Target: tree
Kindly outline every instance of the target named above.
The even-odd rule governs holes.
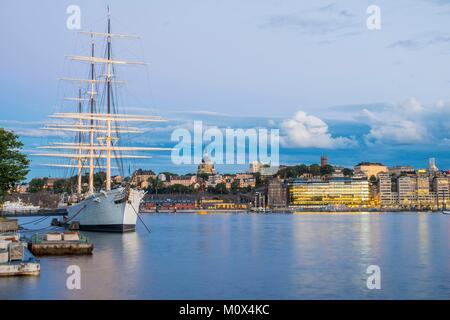
[[[59,179],[54,182],[53,187],[54,192],[59,193],[70,193],[72,190],[72,184],[70,179]]]
[[[347,177],[349,177],[353,176],[353,170],[348,168],[344,168],[343,171],[343,175]]]
[[[30,182],[28,191],[31,193],[35,193],[43,190],[45,185],[47,181],[47,178],[33,178]]]
[[[103,172],[98,172],[94,173],[94,188],[98,190],[102,189],[105,183],[106,179],[106,173],[102,171]]]
[[[164,187],[164,182],[156,178],[149,178],[148,180],[149,184],[146,191],[151,194],[164,193],[165,185]]]
[[[321,177],[322,176],[329,176],[333,174],[334,170],[334,169],[331,165],[327,165],[325,166],[320,168]]]
[[[219,183],[214,187],[209,187],[208,190],[209,191],[212,193],[221,194],[226,194],[228,193],[228,189],[226,188],[226,184],[222,182],[223,183]]]
[[[203,181],[207,181],[209,178],[210,174],[206,173],[199,173],[201,174],[197,174],[197,178],[203,180]]]
[[[0,128],[0,199],[18,183],[24,180],[29,171],[28,167],[29,161],[25,155],[19,151],[23,147],[23,143],[18,140],[18,136],[13,133],[2,128]]]
[[[239,180],[234,180],[231,184],[231,191],[234,195],[235,194],[239,191],[240,185],[240,184]]]
[[[309,168],[310,172],[313,176],[320,176],[321,174],[321,169],[320,165],[316,164],[311,164]]]
[[[265,179],[264,181],[260,172],[258,172],[254,174],[255,182],[256,187],[259,187],[265,185]]]

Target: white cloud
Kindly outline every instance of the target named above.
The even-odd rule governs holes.
[[[334,149],[354,147],[357,143],[354,138],[340,137],[332,137],[331,133],[328,130],[328,125],[318,117],[312,115],[308,115],[302,111],[297,111],[292,119],[285,120],[282,124],[283,135],[281,138],[281,142],[284,146],[289,147],[318,148]]]
[[[370,132],[363,137],[367,144],[422,144],[430,141],[431,133],[430,126],[433,126],[432,118],[434,118],[433,114],[437,112],[439,108],[433,107],[425,107],[415,98],[410,98],[403,103],[391,106],[378,111],[370,111],[366,109],[362,109],[362,120],[370,126]]]

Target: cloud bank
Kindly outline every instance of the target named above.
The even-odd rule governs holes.
[[[357,142],[352,136],[351,138],[345,137],[333,137],[329,130],[328,126],[324,121],[317,117],[312,115],[309,115],[302,111],[297,111],[293,117],[293,118],[286,120],[282,123],[282,131],[284,135],[280,141],[286,147],[314,148],[335,149],[348,148],[357,146]]]
[[[430,105],[423,105],[420,101],[415,98],[411,98],[402,103],[390,106],[378,111],[370,111],[366,109],[362,110],[359,120],[370,126],[370,132],[363,137],[366,144],[370,145],[374,144],[411,145],[415,145],[439,144],[449,139],[450,119],[450,104],[443,101],[439,101]]]

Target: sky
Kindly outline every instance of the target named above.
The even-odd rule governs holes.
[[[17,0],[0,2],[0,41],[2,45],[0,64],[0,126],[18,132],[27,152],[56,138],[54,133],[42,132],[39,128],[49,114],[61,110],[69,111],[74,106],[63,102],[63,97],[73,95],[75,90],[57,79],[62,76],[81,76],[87,71],[64,57],[70,54],[86,54],[90,39],[66,27],[68,5],[78,5],[81,10],[81,30],[105,31],[106,6],[110,6],[114,32],[138,34],[141,40],[119,40],[115,46],[114,57],[147,62],[147,67],[119,68],[120,74],[128,83],[122,94],[127,111],[145,114],[160,114],[171,121],[153,126],[131,141],[141,145],[174,145],[169,136],[177,128],[191,128],[194,120],[201,120],[208,126],[239,128],[271,128],[280,130],[280,162],[285,164],[304,163],[317,163],[321,154],[327,154],[332,164],[352,166],[361,161],[378,161],[388,165],[409,164],[419,168],[427,166],[428,157],[435,157],[440,168],[449,168],[450,84],[450,0],[420,0],[372,1],[358,0],[336,1],[231,0],[225,1],[196,0],[186,1],[54,1],[50,0],[32,1]],[[193,170],[194,165],[174,166],[168,154],[160,154],[146,162],[132,164],[162,171],[188,172]],[[366,25],[368,5],[378,5],[381,11],[381,30],[369,30]],[[43,160],[33,158],[31,176],[64,174],[41,166]],[[242,170],[242,166],[224,166],[219,171]]]

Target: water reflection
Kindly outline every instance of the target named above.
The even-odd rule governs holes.
[[[450,220],[448,216],[423,214],[400,214],[362,215],[216,214],[202,216],[190,214],[145,214],[142,219],[153,229],[151,235],[139,224],[136,233],[120,234],[88,233],[95,246],[93,256],[49,257],[41,258],[42,276],[35,278],[0,278],[0,298],[39,299],[97,299],[101,298],[160,299],[281,299],[390,298],[447,298],[450,287],[450,253],[449,234]],[[366,269],[369,264],[378,264],[382,269],[383,280],[382,290],[375,292],[365,289]],[[73,264],[79,265],[82,271],[82,290],[67,290],[65,285],[67,277],[66,268]]]

